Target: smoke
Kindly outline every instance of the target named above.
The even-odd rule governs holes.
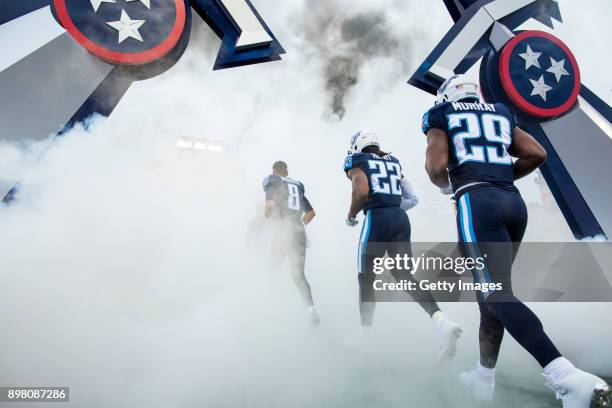
[[[308,4],[303,23],[306,42],[316,50],[317,58],[321,59],[323,66],[324,87],[327,93],[331,112],[339,119],[343,119],[347,110],[346,101],[352,89],[360,82],[364,66],[376,59],[389,59],[393,67],[388,77],[407,75],[410,65],[414,39],[422,36],[418,29],[414,29],[409,32],[404,32],[391,23],[385,11],[377,10],[359,10],[359,6],[352,7],[354,3],[339,0],[331,1],[318,0]],[[403,12],[391,6],[392,13]],[[397,78],[389,80],[396,82]]]
[[[11,175],[24,181],[17,203],[0,209],[0,305],[3,333],[0,339],[0,385],[70,385],[72,402],[58,407],[229,407],[410,406],[429,407],[474,405],[457,381],[459,371],[472,366],[477,357],[478,307],[471,304],[444,304],[443,309],[464,328],[457,359],[451,366],[436,366],[435,330],[431,321],[416,304],[379,304],[368,345],[374,353],[362,353],[346,347],[345,340],[359,335],[355,262],[359,230],[345,227],[351,187],[341,169],[348,138],[363,123],[378,132],[384,147],[394,151],[422,201],[410,214],[415,242],[455,240],[453,206],[429,182],[423,170],[424,141],[419,132],[420,117],[432,98],[405,85],[406,75],[399,75],[389,89],[382,86],[398,68],[397,64],[374,50],[369,63],[357,70],[359,98],[355,98],[343,121],[322,120],[320,107],[330,101],[321,69],[329,63],[327,56],[306,46],[303,31],[296,32],[289,23],[305,3],[299,1],[257,2],[257,7],[289,52],[284,61],[212,72],[217,42],[189,49],[183,59],[163,76],[134,84],[109,119],[95,119],[86,130],[78,126],[51,146],[38,162],[17,145],[0,145],[0,158],[10,160]],[[307,228],[309,239],[306,272],[322,322],[318,331],[310,328],[298,293],[287,270],[271,270],[267,253],[269,234],[261,220],[262,180],[276,159],[288,162],[290,175],[302,181],[318,215]],[[608,305],[532,305],[561,349],[580,367],[610,376]],[[535,361],[508,337],[504,343],[498,372],[510,380],[502,383],[536,393],[503,391],[496,407],[554,404],[554,396],[545,390]],[[177,150],[177,135],[222,141],[224,153]],[[532,216],[529,235],[547,220],[559,228],[540,232],[557,237],[568,233],[557,209]],[[387,24],[398,28],[393,15],[377,10]],[[527,201],[534,201],[526,179],[520,187]],[[210,34],[200,33],[191,38],[212,42]],[[440,37],[448,27],[443,25],[432,36]],[[335,24],[341,10],[328,17]],[[340,38],[342,30],[328,29]]]

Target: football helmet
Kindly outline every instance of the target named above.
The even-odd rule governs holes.
[[[464,99],[471,98],[480,101],[479,85],[471,76],[464,74],[458,74],[460,75],[455,75],[446,80],[438,90],[436,104],[447,102],[456,102]]]
[[[375,133],[367,131],[361,130],[352,136],[348,153],[352,154],[360,152],[367,146],[376,146],[380,147],[377,136]]]

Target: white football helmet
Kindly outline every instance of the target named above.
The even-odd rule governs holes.
[[[465,74],[458,74],[460,75],[455,75],[446,80],[437,92],[437,99],[436,104],[447,102],[455,102],[463,99],[470,98],[480,100],[479,84],[470,76]]]
[[[361,130],[352,136],[350,144],[349,154],[352,154],[360,152],[367,146],[375,146],[380,147],[377,136],[375,133],[367,131]]]

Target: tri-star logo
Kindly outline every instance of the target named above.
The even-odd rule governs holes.
[[[580,73],[578,65],[573,55],[567,46],[560,40],[551,34],[541,31],[533,30],[520,33],[508,42],[503,49],[499,62],[499,71],[502,87],[512,102],[526,113],[537,117],[546,118],[560,115],[568,111],[575,104],[580,88]]]
[[[205,19],[223,40],[221,49],[214,68],[223,68],[278,59],[284,51],[255,9],[248,0],[52,0],[53,11],[60,23],[79,44],[96,56],[108,62],[125,65],[141,65],[150,63],[165,57],[181,44],[188,41],[192,8]]]
[[[79,44],[95,55],[111,63],[136,65],[145,64],[164,57],[176,46],[185,30],[186,10],[184,0],[85,0],[54,0],[55,11],[62,25]]]

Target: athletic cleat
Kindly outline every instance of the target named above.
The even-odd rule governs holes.
[[[607,408],[612,407],[612,391],[609,385],[602,379],[591,374],[575,368],[574,371],[566,375],[559,381],[555,383],[551,376],[543,374],[548,381],[545,386],[555,391],[557,399],[561,399],[563,408]]]
[[[436,323],[436,331],[439,338],[440,345],[439,346],[439,362],[447,362],[455,356],[457,349],[457,342],[460,337],[462,330],[459,326],[447,318],[445,318]]]
[[[492,401],[494,393],[495,385],[495,381],[493,377],[488,381],[481,378],[476,371],[476,369],[473,369],[469,372],[464,372],[460,374],[460,380],[471,392],[474,397],[480,400],[485,401]]]
[[[307,309],[308,318],[312,326],[318,326],[320,323],[320,319],[314,307],[315,306],[309,306]]]

